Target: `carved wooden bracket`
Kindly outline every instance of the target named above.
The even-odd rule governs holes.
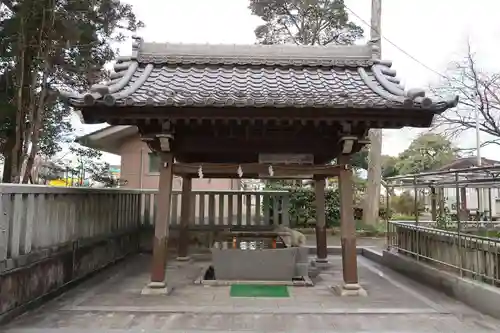
[[[358,140],[358,138],[354,136],[345,136],[341,138],[340,141],[342,145],[342,154],[351,154],[353,150],[354,145]]]
[[[173,140],[173,135],[171,134],[157,134],[156,137],[158,139],[160,146],[161,151],[164,152],[170,152],[171,150],[171,144]]]

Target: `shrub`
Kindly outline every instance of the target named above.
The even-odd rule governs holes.
[[[292,188],[282,188],[282,190],[287,190],[289,193],[289,215],[290,223],[295,227],[309,227],[316,219],[316,207],[314,190],[308,188],[294,187]],[[338,190],[326,189],[325,192],[325,209],[326,225],[327,227],[338,226],[340,225],[340,203]],[[269,209],[269,216],[273,217],[273,211],[274,203],[272,197],[268,202],[264,203],[263,209]],[[281,209],[281,203],[277,206]]]
[[[407,191],[398,196],[391,196],[391,207],[396,213],[407,215],[411,215],[415,216],[415,198],[411,193]],[[420,199],[417,203],[418,212],[424,212],[424,204]]]
[[[289,193],[289,217],[291,225],[298,228],[302,228],[313,227],[316,220],[316,212],[315,193],[313,189],[301,187],[287,187],[275,185],[271,187],[274,190],[287,190]],[[325,205],[326,227],[336,227],[340,226],[340,197],[338,189],[325,189]],[[353,212],[354,220],[362,220],[363,210],[361,207],[354,207]],[[269,216],[273,218],[273,210],[274,204],[272,199],[265,203],[263,209],[269,209]],[[386,211],[385,207],[381,207],[379,211],[379,216],[384,219],[386,218]],[[281,211],[281,202],[278,206]]]

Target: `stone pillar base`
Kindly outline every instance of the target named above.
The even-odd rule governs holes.
[[[332,267],[332,264],[327,260],[329,259],[316,258],[314,261],[314,265],[316,268],[321,270],[326,269]]]
[[[144,295],[168,295],[170,291],[165,282],[150,282],[149,284],[142,289],[141,294]]]
[[[188,256],[180,256],[175,259],[178,261],[184,262],[189,261],[192,259]]]
[[[331,287],[335,294],[339,296],[359,296],[364,297],[368,296],[367,291],[358,284],[344,284],[340,285],[336,285]]]

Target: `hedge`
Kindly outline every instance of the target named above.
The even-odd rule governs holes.
[[[288,211],[289,215],[290,223],[293,227],[301,228],[308,227],[315,223],[316,217],[315,193],[313,189],[298,187],[293,187],[291,188],[280,188],[283,190],[287,190],[289,193],[289,207]],[[338,189],[325,189],[325,203],[326,227],[336,227],[340,226],[340,197]],[[359,207],[354,207],[353,212],[353,216],[355,220],[362,220],[363,209]],[[269,216],[273,217],[273,198],[264,204],[270,211]],[[385,218],[386,214],[385,208],[381,207],[379,214],[380,218]]]

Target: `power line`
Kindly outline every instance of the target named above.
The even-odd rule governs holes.
[[[443,78],[450,80],[451,78],[446,75],[441,73],[427,65],[409,53],[387,38],[382,35],[382,39],[386,41],[398,50],[410,58],[414,61],[433,73],[438,75]],[[371,25],[363,19],[357,14],[347,6],[344,3],[344,6],[351,14],[357,18],[371,29],[373,29]]]
[[[387,38],[381,35],[382,39],[383,39],[389,43],[401,52],[419,64],[423,67],[443,78],[449,81],[456,82],[461,86],[455,88],[465,95],[468,94],[463,90],[470,88],[458,79],[454,77],[451,77],[440,72],[427,65],[409,53]],[[371,29],[375,29],[372,26],[352,10],[344,4],[344,6],[348,11]]]

